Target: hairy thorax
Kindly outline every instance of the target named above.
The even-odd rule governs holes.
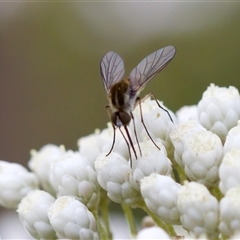
[[[112,107],[120,111],[123,110],[127,111],[129,108],[129,94],[130,82],[128,79],[124,79],[112,86],[109,96],[111,100]]]

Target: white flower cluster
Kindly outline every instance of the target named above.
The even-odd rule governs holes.
[[[158,106],[155,100],[146,99],[137,106],[133,112],[134,119],[130,123],[128,127],[129,136],[123,127],[121,131],[116,129],[114,146],[110,154],[114,133],[111,123],[104,131],[97,130],[92,134],[78,140],[79,151],[66,150],[63,146],[47,145],[38,151],[32,149],[29,164],[30,172],[18,164],[0,161],[0,205],[9,208],[16,208],[20,219],[28,233],[36,239],[54,239],[58,238],[75,239],[110,239],[114,236],[109,227],[108,205],[110,201],[121,204],[131,230],[132,238],[139,239],[160,239],[183,238],[182,233],[178,229],[185,229],[192,238],[219,239],[235,239],[240,233],[240,98],[238,90],[234,87],[225,88],[211,84],[203,94],[202,98],[196,106],[184,107],[174,114],[169,110],[173,123],[166,111]],[[142,208],[151,218],[151,224],[146,224],[137,234],[131,208]],[[133,149],[128,141],[130,137],[133,144]],[[162,107],[166,108],[159,102]]]

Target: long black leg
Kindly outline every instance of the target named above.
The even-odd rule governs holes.
[[[129,142],[131,146],[131,149],[132,147],[136,160],[137,158],[137,156],[136,151],[134,147],[133,143],[128,130],[127,127],[128,126],[123,125],[124,128],[126,132],[127,136],[129,140]],[[132,160],[131,156],[130,147],[128,143],[130,157],[130,165],[132,169]],[[125,142],[129,143],[127,141]],[[125,139],[126,141],[126,138]]]
[[[110,151],[105,155],[107,156],[111,153],[115,144],[116,133],[116,129],[113,123],[111,122],[112,123],[113,131],[113,140],[112,145]],[[107,106],[105,107],[108,115],[109,119],[111,119],[111,115],[110,106]]]
[[[131,117],[133,121],[134,131],[135,136],[136,140],[139,150],[141,157],[142,155],[141,148],[140,147],[138,138],[136,130],[135,120],[132,112],[130,112]]]
[[[171,121],[174,123],[172,118],[170,114],[167,109],[164,108],[160,105],[155,96],[153,93],[150,93],[148,94],[144,97],[142,101],[144,101],[144,99],[146,99],[150,97],[154,97],[153,98],[156,102],[159,108],[160,108],[165,111],[168,115]]]
[[[124,134],[121,129],[120,127],[119,129],[122,135],[123,136],[128,148],[129,153],[130,163],[131,169],[132,167],[132,158],[131,153],[130,146]]]
[[[137,155],[131,138],[129,132],[127,128],[127,126],[123,125],[124,128],[126,132],[127,136],[129,140],[129,142],[128,143],[127,139],[123,133],[121,129],[121,127],[119,127],[119,129],[128,147],[130,160],[131,169],[132,167],[132,159],[130,145],[133,150],[134,154],[137,160]],[[112,145],[110,151],[105,155],[107,156],[111,153],[113,149],[115,144],[116,134],[116,128],[112,122],[113,132],[113,140]],[[135,122],[134,123],[134,131],[136,138],[137,142],[140,152],[141,156],[142,155],[141,151],[137,137],[136,131]],[[110,119],[111,119],[111,113],[110,106],[106,106],[107,113]],[[134,121],[133,115],[131,112],[131,116],[133,120]]]
[[[114,125],[112,123],[113,131],[113,140],[112,145],[110,151],[105,155],[107,156],[111,153],[115,144],[116,133],[116,129]]]
[[[137,103],[138,101],[140,110],[140,115],[141,121],[146,131],[146,132],[150,139],[156,147],[160,150],[159,146],[158,146],[152,138],[144,122],[142,111],[141,102],[140,98],[138,97],[136,100]]]

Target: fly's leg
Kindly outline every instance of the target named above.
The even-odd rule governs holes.
[[[152,93],[150,93],[146,95],[142,100],[143,101],[148,98],[150,97],[151,98],[152,97],[155,101],[157,103],[158,107],[165,111],[168,115],[171,121],[174,123],[172,118],[168,110],[162,107],[158,101],[157,100],[154,94]]]
[[[146,126],[144,121],[142,112],[141,101],[139,97],[135,100],[137,101],[135,102],[139,104],[140,114],[141,121],[143,125],[148,136],[155,146],[160,150],[159,146],[157,145],[151,136]]]
[[[131,117],[133,121],[134,132],[136,140],[139,150],[141,156],[142,156],[141,147],[140,149],[139,141],[137,135],[135,121],[134,117],[132,112],[130,112]]]
[[[111,122],[112,123],[113,131],[113,140],[112,145],[110,151],[105,155],[107,156],[111,153],[115,144],[116,133],[116,129],[113,123]],[[109,118],[111,119],[111,115],[110,106],[106,106],[106,110]]]
[[[120,127],[119,128],[120,131],[127,145],[129,153],[130,161],[130,165],[132,169],[132,158],[131,153],[130,146],[131,145],[132,148],[135,156],[137,160],[137,156],[136,151],[133,145],[133,143],[130,136],[129,132],[126,126],[124,126],[124,128],[126,132],[127,136],[129,140],[129,141],[128,143],[127,139],[122,131]],[[105,155],[107,156],[111,153],[113,149],[115,144],[116,134],[116,128],[112,122],[110,123],[112,123],[113,131],[113,140],[112,145],[110,151]],[[110,119],[111,119],[111,115],[110,106],[106,106],[107,113]],[[130,144],[129,143],[130,141]]]
[[[135,156],[137,160],[137,157],[136,152],[131,139],[127,128],[125,125],[124,128],[127,134],[129,141],[129,142],[127,140],[124,134],[121,129],[120,127],[119,129],[122,135],[123,136],[128,148],[129,154],[130,164],[131,169],[132,167],[132,158],[130,146],[131,145],[132,148]],[[130,144],[128,143],[130,142]]]

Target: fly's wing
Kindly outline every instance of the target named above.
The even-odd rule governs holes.
[[[124,72],[124,65],[123,61],[120,56],[116,53],[112,52],[107,52],[102,58],[100,64],[100,71],[102,79],[106,91],[108,94],[110,90],[113,85],[118,82],[123,78]]]
[[[132,70],[129,76],[130,81],[131,83],[131,96],[133,97],[142,90],[148,82],[166,66],[174,56],[176,51],[174,47],[172,46],[168,46],[166,47],[158,50],[154,52],[148,56],[139,63],[136,68]]]

